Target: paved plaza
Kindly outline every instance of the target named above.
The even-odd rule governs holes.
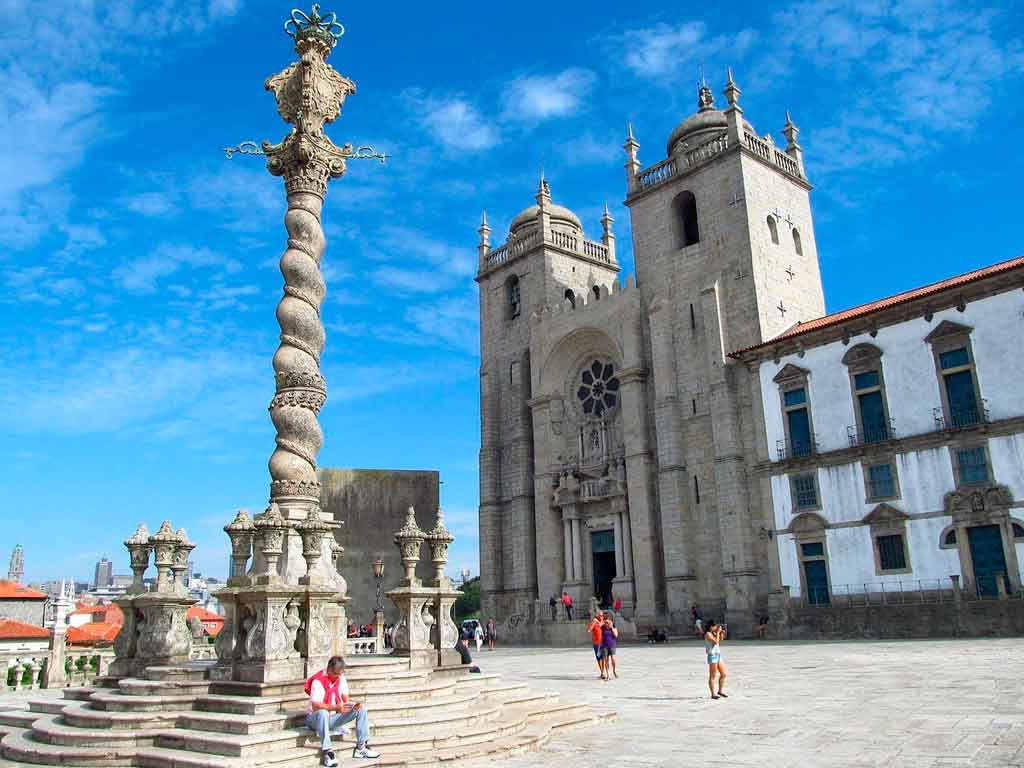
[[[483,670],[530,683],[531,690],[557,690],[563,698],[618,709],[619,718],[606,728],[573,731],[554,738],[544,750],[501,761],[502,768],[621,766],[773,766],[931,768],[1024,766],[1024,706],[1021,684],[1024,679],[1024,640],[989,640],[877,642],[727,642],[722,646],[730,677],[727,700],[709,700],[702,644],[692,641],[656,646],[645,645],[620,647],[620,680],[599,681],[590,649],[501,649],[474,655]]]

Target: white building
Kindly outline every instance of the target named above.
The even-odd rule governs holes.
[[[1024,257],[798,325],[769,341],[734,354],[754,372],[754,424],[763,414],[764,438],[760,453],[768,458],[755,467],[761,477],[762,501],[773,517],[763,534],[773,539],[777,582],[808,603],[825,603],[838,594],[890,590],[950,588],[956,576],[965,590],[987,596],[1020,589],[1024,541],[1024,360],[1019,347],[1024,335]]]

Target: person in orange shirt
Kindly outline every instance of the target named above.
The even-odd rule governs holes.
[[[591,636],[593,648],[599,670],[600,679],[606,679],[607,671],[606,673],[605,661],[602,656],[602,629],[604,621],[603,612],[599,611],[588,626],[588,630]]]

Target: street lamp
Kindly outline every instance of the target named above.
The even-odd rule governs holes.
[[[376,582],[376,612],[383,612],[382,595],[382,580],[384,569],[384,562],[381,558],[377,558],[372,564],[373,575]]]

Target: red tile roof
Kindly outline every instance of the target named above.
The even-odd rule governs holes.
[[[1024,257],[1018,257],[946,279],[921,287],[902,292],[891,296],[805,322],[799,323],[775,337],[759,344],[730,353],[730,356],[737,356],[745,352],[765,347],[812,331],[837,325],[851,319],[863,317],[882,310],[968,284],[991,276],[1004,273],[1020,267],[1024,267]]]
[[[0,599],[44,600],[48,598],[46,594],[36,591],[16,582],[8,580],[0,580]]]
[[[73,611],[72,615],[82,615],[101,616],[100,621],[119,624],[123,623],[123,612],[120,607],[112,603],[100,605],[90,605],[79,602],[79,606]]]
[[[187,611],[186,618],[189,619],[196,617],[203,623],[207,633],[212,636],[216,636],[223,627],[225,621],[224,617],[198,606],[193,606]]]
[[[85,646],[112,643],[121,629],[122,623],[98,622],[93,622],[77,627],[67,627],[66,639],[69,644],[79,646]]]
[[[22,639],[45,640],[49,638],[49,634],[48,630],[40,626],[26,623],[7,618],[0,618],[0,640],[20,640]]]

